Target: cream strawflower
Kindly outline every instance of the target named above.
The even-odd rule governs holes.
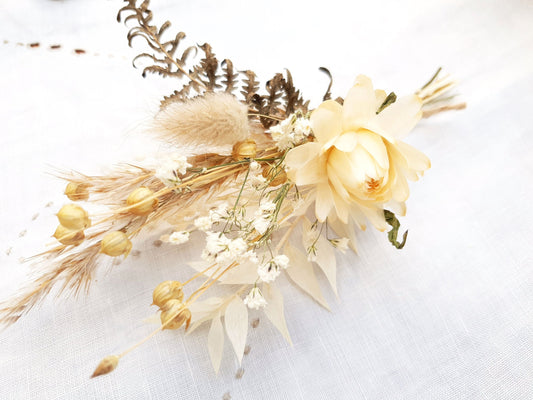
[[[354,86],[348,93],[342,105],[332,100],[324,101],[311,115],[311,124],[316,140],[297,147],[289,151],[285,159],[289,178],[297,185],[314,185],[316,190],[315,211],[317,219],[322,223],[326,218],[339,219],[344,223],[354,222],[362,229],[366,228],[365,219],[369,219],[375,227],[383,231],[388,227],[383,214],[383,207],[390,207],[401,214],[405,213],[405,202],[409,194],[407,180],[417,180],[430,166],[430,160],[423,154],[400,140],[407,135],[420,119],[422,102],[415,94],[401,98],[376,114],[386,97],[386,92],[379,90],[374,91],[371,80],[365,76],[359,76]]]

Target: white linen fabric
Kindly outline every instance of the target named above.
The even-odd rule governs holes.
[[[155,248],[151,245],[158,232],[149,232],[135,246],[141,252],[118,265],[101,268],[88,296],[60,301],[49,300],[0,334],[0,399],[533,399],[533,287],[532,256],[533,100],[533,8],[530,1],[465,0],[403,1],[247,2],[235,0],[180,2],[152,0],[156,23],[170,18],[176,31],[185,30],[192,43],[209,42],[220,59],[231,58],[238,69],[254,69],[263,81],[288,67],[305,96],[318,105],[328,81],[316,68],[326,65],[334,75],[334,95],[344,96],[359,73],[372,77],[376,87],[406,95],[424,83],[439,65],[456,75],[469,109],[423,120],[407,140],[431,158],[433,167],[420,182],[412,184],[407,216],[401,224],[410,230],[407,246],[400,252],[388,244],[386,235],[370,229],[359,235],[359,254],[340,256],[338,302],[322,278],[321,282],[333,312],[328,312],[288,282],[282,281],[287,321],[293,342],[292,348],[260,312],[252,314],[261,321],[249,334],[250,351],[240,369],[227,341],[219,376],[213,373],[208,356],[206,328],[184,337],[182,332],[163,332],[122,360],[115,373],[92,380],[88,378],[102,357],[125,349],[156,326],[142,321],[155,312],[150,306],[152,288],[165,279],[182,279],[190,272],[184,262],[195,259],[202,244]],[[121,2],[80,0],[3,0],[0,4],[0,146],[2,190],[0,196],[0,294],[5,300],[24,280],[30,268],[18,260],[43,250],[56,226],[54,214],[66,200],[61,194],[65,184],[47,174],[62,166],[89,173],[100,173],[105,166],[151,156],[165,147],[142,133],[143,126],[157,109],[159,99],[172,92],[178,83],[150,76],[143,80],[129,61],[145,49],[141,39],[129,50],[125,38],[127,29],[113,20]]]

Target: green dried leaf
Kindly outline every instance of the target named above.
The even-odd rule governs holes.
[[[397,241],[398,232],[400,227],[400,222],[396,217],[394,213],[388,210],[384,210],[384,214],[386,221],[392,228],[388,233],[388,238],[392,245],[398,249],[402,249],[405,245],[408,233],[407,229],[403,235],[403,238],[401,243]]]

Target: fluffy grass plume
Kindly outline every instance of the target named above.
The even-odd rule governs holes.
[[[174,145],[217,147],[231,145],[248,137],[250,133],[250,129],[248,121],[248,111],[246,106],[238,101],[233,95],[224,92],[210,93],[189,100],[185,102],[171,102],[156,115],[154,122],[155,134],[164,140]]]

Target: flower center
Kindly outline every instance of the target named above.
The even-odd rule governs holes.
[[[383,181],[383,178],[380,178],[379,180],[372,178],[365,180],[366,187],[366,191],[370,193],[375,192],[379,190]]]

